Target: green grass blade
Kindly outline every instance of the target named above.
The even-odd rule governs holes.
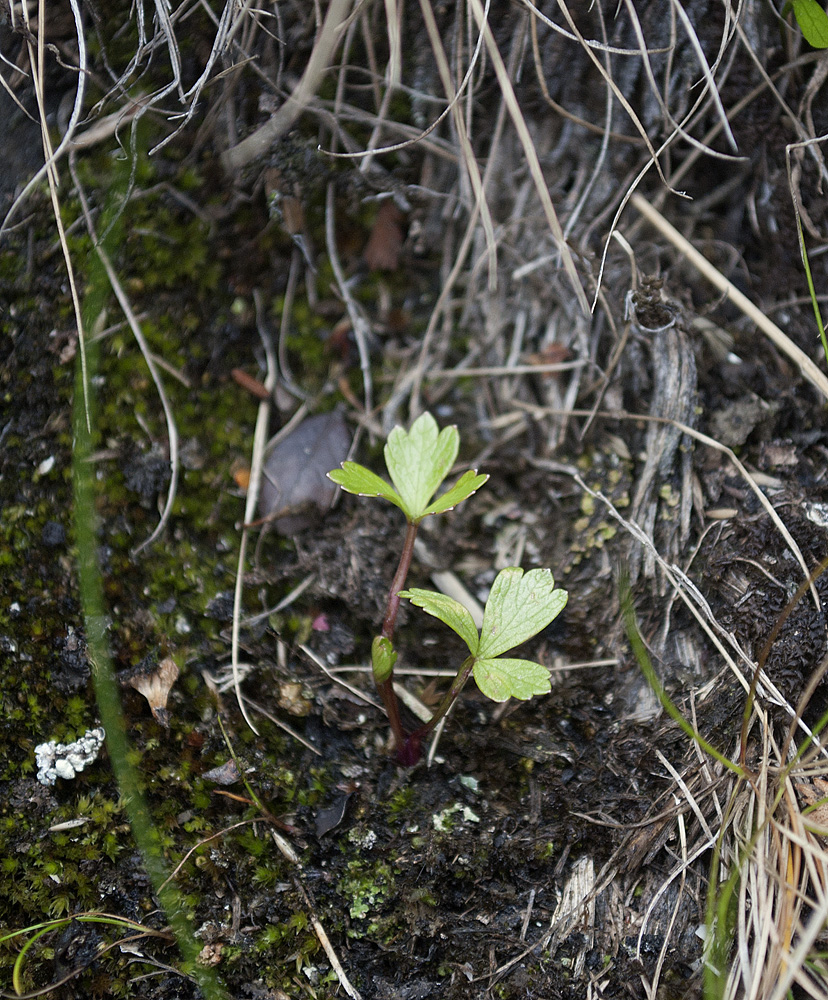
[[[657,676],[638,628],[629,585],[623,580],[620,587],[620,597],[626,632],[634,654],[645,677],[665,710],[688,736],[730,771],[739,776],[743,775],[742,769],[706,740],[685,718],[666,693]]]
[[[71,917],[55,922],[54,928],[51,924],[42,928],[36,933],[24,944],[16,958],[13,968],[12,975],[12,981],[15,992],[19,995],[23,995],[22,971],[25,958],[30,948],[43,936],[48,933],[56,927],[64,926],[71,923]]]
[[[804,267],[810,296],[820,337],[827,364],[828,362],[828,341],[822,319],[811,271],[799,212],[795,203],[795,215],[800,252]]]
[[[73,416],[74,445],[73,452],[74,520],[79,592],[100,719],[105,731],[110,759],[134,837],[155,893],[161,903],[189,973],[193,975],[207,1000],[224,1000],[226,995],[213,970],[197,963],[201,946],[194,936],[181,895],[174,884],[166,883],[168,874],[158,830],[154,824],[143,792],[137,770],[130,758],[119,688],[111,661],[106,637],[107,615],[101,574],[97,559],[98,545],[93,453],[95,449],[95,392],[90,396],[91,432],[83,399],[82,372],[77,364]],[[108,281],[97,253],[90,254],[88,290],[84,306],[85,327],[90,330],[103,311],[109,292]],[[98,350],[92,343],[87,358],[88,377],[91,391],[96,383]],[[116,242],[122,230],[119,219],[109,230],[106,243]],[[115,183],[109,197],[110,211],[122,186]]]

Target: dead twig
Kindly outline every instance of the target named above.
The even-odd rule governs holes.
[[[336,50],[352,9],[352,0],[331,0],[324,21],[301,79],[279,110],[263,125],[249,136],[222,154],[220,163],[228,173],[237,173],[258,156],[264,155],[277,139],[287,131],[295,120],[306,108],[310,100],[314,96]]]
[[[298,879],[294,877],[294,884],[304,901],[308,909],[311,922],[318,939],[329,960],[341,986],[352,1000],[362,1000],[360,993],[350,982],[326,933],[316,914],[315,908],[307,891]]]

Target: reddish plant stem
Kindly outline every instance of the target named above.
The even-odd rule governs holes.
[[[414,545],[419,523],[408,522],[406,536],[397,569],[390,588],[381,634],[385,639],[392,640],[400,603],[399,593],[404,587],[413,556]],[[390,675],[382,682],[377,684],[391,727],[398,752],[406,745],[407,737],[401,722],[397,697],[393,688],[393,667]]]
[[[400,602],[399,592],[404,589],[405,583],[412,559],[415,541],[418,529],[418,523],[408,522],[406,535],[398,566],[391,585],[381,635],[390,640],[393,636]]]
[[[405,745],[407,738],[401,722],[397,697],[393,687],[393,675],[382,682],[377,684],[377,688],[382,698],[394,738],[395,745],[398,750]]]

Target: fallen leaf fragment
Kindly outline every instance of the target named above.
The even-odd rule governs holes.
[[[232,758],[223,764],[206,772],[202,775],[203,779],[225,786],[233,784],[238,781],[241,775],[235,762]]]
[[[261,381],[250,375],[242,369],[238,368],[231,369],[231,375],[235,382],[256,398],[262,400],[267,400],[271,398],[271,393]]]
[[[262,480],[259,511],[262,517],[275,521],[276,528],[281,534],[289,536],[318,523],[320,514],[328,511],[339,488],[326,477],[328,471],[339,466],[347,457],[351,441],[351,436],[341,412],[334,411],[308,418],[274,447],[266,461]]]
[[[162,726],[169,729],[169,714],[167,707],[168,696],[179,674],[179,669],[172,657],[166,657],[158,665],[148,665],[142,664],[130,671],[121,674],[119,679],[123,685],[133,688],[146,698],[154,718]]]
[[[302,717],[307,716],[311,709],[311,702],[303,694],[302,684],[295,682],[284,682],[279,685],[278,705],[293,716]]]
[[[397,270],[404,237],[402,226],[403,215],[392,200],[385,200],[380,207],[367,244],[363,253],[363,257],[368,267],[373,270],[392,271]]]

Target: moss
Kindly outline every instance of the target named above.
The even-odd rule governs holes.
[[[414,790],[410,785],[399,789],[394,793],[388,803],[388,814],[392,819],[408,812],[414,801]]]
[[[337,882],[337,891],[349,902],[348,911],[352,920],[372,919],[367,931],[374,934],[379,927],[378,914],[386,900],[393,897],[395,880],[390,866],[382,860],[373,863],[361,860],[354,860],[347,863],[346,872]],[[352,928],[350,932],[351,936],[362,936],[359,930]]]

